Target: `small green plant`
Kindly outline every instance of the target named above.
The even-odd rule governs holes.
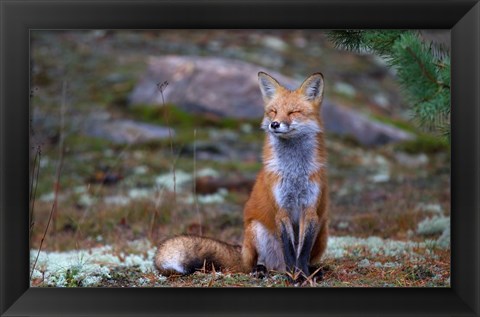
[[[78,267],[75,267],[75,266],[70,269],[67,269],[67,271],[65,273],[66,286],[69,287],[78,287],[79,285],[79,283],[76,277],[78,275],[79,271]]]

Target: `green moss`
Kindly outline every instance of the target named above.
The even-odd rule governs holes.
[[[136,119],[152,123],[169,126],[173,126],[176,130],[197,128],[206,127],[212,128],[239,129],[241,124],[254,122],[258,124],[257,120],[241,120],[234,118],[223,118],[218,116],[206,115],[202,115],[188,112],[173,104],[166,104],[165,106],[137,105],[130,110],[132,114]]]
[[[419,134],[415,140],[406,141],[396,145],[396,149],[403,151],[410,154],[425,153],[429,153],[450,152],[450,145],[447,139],[443,137],[440,137],[421,133],[423,134]]]
[[[131,111],[134,117],[143,121],[157,124],[164,125],[174,126],[175,128],[188,127],[192,127],[195,121],[193,116],[173,105],[168,104],[162,107],[145,105],[141,105],[133,107]]]
[[[374,114],[370,116],[372,117],[371,118],[377,121],[397,128],[411,133],[416,134],[417,130],[415,126],[411,123],[404,120],[396,119],[379,115]]]
[[[91,152],[102,152],[107,148],[111,147],[111,142],[104,140],[104,139],[85,136],[80,134],[69,134],[66,136],[65,143],[67,148],[76,153]]]
[[[448,139],[442,136],[438,136],[422,132],[419,132],[418,128],[413,125],[415,124],[402,120],[394,119],[382,116],[376,115],[372,115],[372,118],[377,121],[387,124],[408,132],[412,133],[416,135],[416,139],[399,143],[396,147],[396,149],[412,154],[421,153],[429,153],[448,152],[450,149],[450,147]]]
[[[220,120],[219,119],[218,125],[224,128],[238,129],[237,128],[239,127],[240,121],[236,119],[232,118],[224,118]]]

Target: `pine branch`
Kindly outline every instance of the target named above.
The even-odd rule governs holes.
[[[362,38],[364,32],[360,30],[336,30],[328,33],[327,35],[328,39],[332,42],[337,49],[342,49],[350,51],[359,51],[363,48],[365,48],[363,45],[364,42]]]
[[[449,136],[450,100],[450,59],[448,50],[442,43],[427,42],[420,32],[404,30],[342,30],[329,32],[328,37],[337,48],[357,52],[367,52],[381,56],[387,60],[389,66],[396,69],[399,82],[405,93],[406,98],[409,102],[418,122],[423,126]]]

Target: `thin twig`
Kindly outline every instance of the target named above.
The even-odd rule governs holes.
[[[37,150],[35,154],[32,170],[31,179],[30,194],[29,201],[32,201],[33,190],[34,184],[33,179],[34,181],[35,172],[37,161],[37,160],[39,153],[39,147],[37,147]]]
[[[216,279],[216,272],[214,264],[212,262],[211,266],[212,266],[211,274],[211,278],[209,282],[208,287],[212,287],[214,283],[214,282]]]
[[[156,190],[156,198],[154,202],[154,212],[150,223],[149,238],[151,240],[153,240],[153,235],[155,223],[155,221],[159,212],[159,208],[161,203],[161,199],[163,195],[164,188],[160,189],[162,190]]]
[[[318,272],[323,269],[320,265],[313,273],[312,273],[307,277],[304,283],[304,284],[308,283],[312,286],[314,286],[315,282],[315,277]]]
[[[31,280],[44,242],[53,217],[57,209],[58,199],[58,195],[60,184],[60,177],[63,165],[64,159],[64,139],[61,133],[59,147],[60,147],[59,156],[60,154],[59,161],[57,167],[55,183],[54,192],[54,200],[52,206],[47,224],[45,228],[35,260],[31,270],[30,279]],[[63,131],[63,125],[64,121],[63,118],[65,109],[66,97],[66,83],[64,80],[62,88],[61,124],[61,132]]]
[[[193,152],[193,193],[195,209],[198,219],[200,229],[199,230],[199,234],[202,235],[202,222],[198,204],[198,199],[196,191],[196,181],[197,177],[196,166],[196,139],[197,131],[198,130],[194,129],[194,133]]]
[[[171,129],[170,124],[170,110],[169,108],[165,106],[164,93],[164,92],[168,85],[168,81],[165,81],[161,83],[157,83],[157,87],[162,99],[162,106],[165,110],[165,120],[168,130],[169,135],[170,147],[172,157],[174,156],[173,143],[173,138]],[[174,202],[176,202],[176,174],[175,165],[172,165],[173,182]]]
[[[65,149],[64,142],[65,144],[65,125],[66,103],[66,98],[67,84],[65,80],[62,85],[62,94],[61,111],[60,115],[59,150],[59,157],[63,165],[63,161]],[[53,233],[56,233],[57,227],[57,213],[54,211],[52,223],[52,227]],[[55,186],[55,192],[58,192],[58,188],[60,185],[59,181],[60,177],[60,171],[57,171]]]
[[[35,155],[34,163],[32,171],[32,178],[31,183],[32,181],[30,197],[31,204],[29,220],[30,221],[29,236],[30,238],[32,233],[34,225],[33,219],[34,209],[36,197],[36,193],[38,185],[39,174],[41,159],[41,150],[40,146],[37,146],[37,151]],[[38,164],[37,161],[37,157],[38,159]],[[33,186],[33,191],[32,189]]]

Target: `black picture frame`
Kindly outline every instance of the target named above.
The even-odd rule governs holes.
[[[123,316],[164,315],[297,316],[310,315],[445,316],[480,316],[479,170],[480,42],[480,5],[478,1],[468,0],[375,1],[371,0],[284,1],[219,1],[215,0],[201,1],[116,1],[0,0],[1,41],[0,80],[0,223],[1,229],[0,284],[0,315],[5,316],[76,315]],[[29,288],[28,198],[29,188],[29,31],[35,29],[149,29],[172,28],[298,29],[373,28],[451,29],[452,47],[452,156],[451,165],[452,254],[451,288],[393,289],[199,289],[61,289]]]

